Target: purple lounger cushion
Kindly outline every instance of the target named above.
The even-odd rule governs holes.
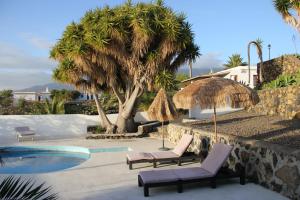
[[[200,167],[191,167],[191,168],[173,169],[173,173],[181,180],[189,180],[205,178],[212,177],[214,176],[211,173]]]
[[[208,171],[213,175],[216,175],[218,171],[222,166],[229,156],[233,148],[234,147],[225,144],[219,143],[215,144],[214,144],[213,148],[203,162],[202,161],[201,168],[202,168]]]
[[[214,177],[227,159],[232,151],[233,147],[225,144],[219,143],[215,144],[202,164],[201,167],[196,167],[176,169],[164,170],[147,171],[143,171],[139,173],[144,183],[159,183],[164,182],[177,181],[182,180],[182,181]]]
[[[184,134],[174,149],[173,152],[179,156],[180,158],[187,149],[191,143],[193,139],[193,135],[185,134]]]
[[[187,149],[191,143],[193,139],[193,136],[188,134],[184,134],[181,138],[180,140],[174,149],[175,150],[162,152],[155,152],[151,153],[153,157],[157,160],[164,159],[178,158],[182,156],[183,154]]]
[[[167,159],[176,158],[181,157],[175,153],[171,151],[164,151],[159,152],[152,152],[151,154],[156,160],[165,159]]]
[[[151,153],[137,152],[133,152],[128,154],[127,155],[127,159],[130,161],[137,161],[142,160],[149,161],[154,160],[154,158]]]
[[[158,183],[173,182],[179,181],[179,179],[176,174],[173,173],[173,170],[152,170],[150,171],[143,171],[139,172],[139,176],[140,176],[144,184]]]

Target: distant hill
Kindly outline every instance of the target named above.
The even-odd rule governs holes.
[[[18,92],[42,92],[46,91],[46,87],[47,89],[48,87],[49,91],[56,89],[57,90],[67,89],[65,90],[74,90],[74,87],[70,86],[70,85],[55,83],[50,83],[42,85],[37,85],[27,88],[19,90],[15,90]]]

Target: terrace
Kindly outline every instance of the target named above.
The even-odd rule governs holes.
[[[108,200],[129,199],[131,200],[144,199],[142,189],[137,186],[137,173],[141,170],[152,170],[151,164],[137,164],[134,170],[129,170],[125,162],[125,158],[126,152],[107,152],[105,153],[92,153],[90,159],[76,167],[56,172],[40,174],[24,175],[24,177],[29,177],[40,182],[46,181],[47,185],[51,185],[54,192],[58,192],[60,199],[95,199]],[[170,199],[174,200],[179,199],[206,199],[217,200],[226,199],[230,200],[249,199],[264,200],[268,199],[277,200],[281,200],[288,199],[277,193],[271,191],[253,183],[248,183],[244,186],[239,184],[238,180],[230,180],[232,181],[218,182],[217,189],[212,189],[206,185],[194,184],[184,187],[184,192],[180,194],[177,193],[175,188],[170,187],[162,188],[155,188],[151,190],[149,199]],[[51,145],[78,146],[90,148],[121,147],[128,147],[138,151],[156,151],[161,144],[161,140],[150,138],[142,138],[126,140],[86,140],[83,138],[74,138],[72,139],[46,140],[34,142],[15,143],[18,145]],[[161,165],[158,169],[176,168],[176,165]],[[189,167],[199,165],[199,163],[186,163],[181,167]],[[174,145],[168,142],[166,146],[171,147]]]

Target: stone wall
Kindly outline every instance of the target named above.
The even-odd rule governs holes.
[[[260,102],[256,105],[250,108],[249,110],[259,113],[263,114],[272,115],[280,115],[288,119],[290,119],[296,116],[296,114],[300,112],[300,86],[291,86],[287,87],[274,89],[269,89],[258,91],[259,96],[260,98]]]
[[[300,69],[300,61],[297,57],[290,55],[285,55],[287,56],[282,56],[277,58],[271,59],[273,60],[266,61],[263,63],[262,74],[264,82],[269,82],[276,79],[279,75],[284,74],[292,74],[297,73]],[[258,67],[260,66],[258,62]]]
[[[224,143],[235,146],[227,162],[227,164],[231,169],[238,170],[241,165],[246,167],[247,178],[265,187],[280,193],[285,196],[296,200],[300,200],[300,150],[291,149],[281,146],[254,140],[249,140],[234,136],[219,134],[218,137]],[[167,137],[170,142],[177,143],[181,136],[185,133],[194,135],[194,139],[188,150],[197,153],[206,154],[215,142],[215,137],[213,133],[208,132],[198,129],[196,129],[179,124],[169,124],[167,128]]]

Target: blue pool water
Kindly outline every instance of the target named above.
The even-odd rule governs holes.
[[[52,172],[67,169],[79,165],[89,159],[91,153],[108,152],[114,152],[129,151],[128,147],[99,148],[91,149],[81,147],[61,146],[33,146],[29,147],[0,147],[0,174],[20,174],[43,173]]]

